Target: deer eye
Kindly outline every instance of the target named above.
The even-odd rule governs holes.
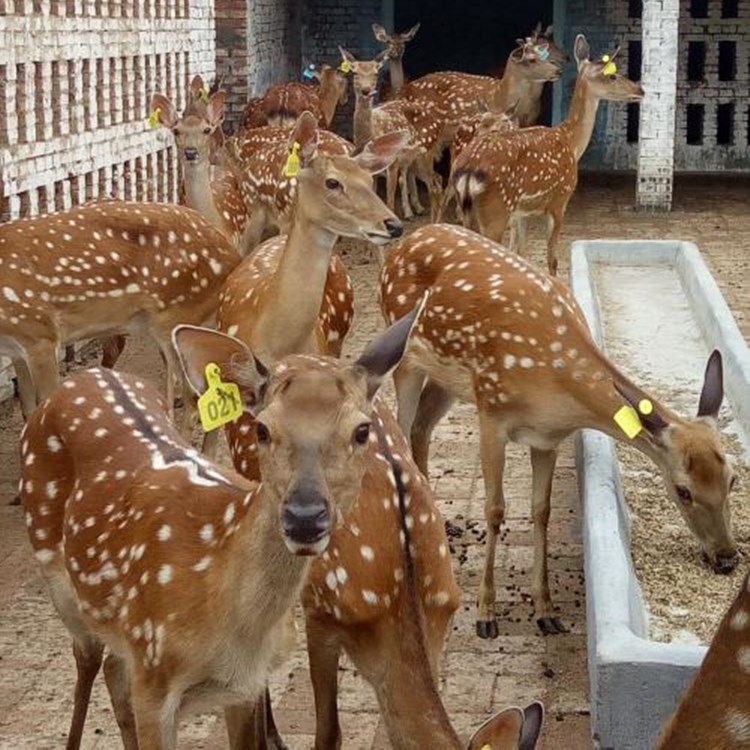
[[[680,501],[687,505],[692,502],[692,495],[690,491],[687,487],[680,485],[676,485],[675,488],[677,494]]]
[[[330,190],[339,190],[341,187],[341,183],[337,180],[333,178],[328,178],[325,182],[326,188]]]
[[[179,135],[180,133],[180,131],[179,126],[175,126],[174,128],[173,126],[173,131],[174,135]]]
[[[205,135],[209,135],[211,132],[211,127],[205,127],[203,131],[203,132]]]
[[[354,431],[353,438],[356,443],[360,445],[365,445],[368,441],[370,433],[371,425],[370,423],[361,423]]]
[[[256,438],[258,443],[265,445],[270,444],[271,440],[270,433],[266,425],[260,422],[256,422]]]
[[[731,492],[736,487],[737,483],[737,476],[733,475],[731,478],[729,485],[729,491]]]

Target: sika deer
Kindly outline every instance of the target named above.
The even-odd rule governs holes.
[[[721,355],[716,351],[709,360],[696,420],[679,416],[637,387],[595,346],[578,305],[565,285],[535,270],[533,266],[501,246],[466,229],[440,224],[420,228],[389,252],[381,277],[381,304],[386,319],[394,321],[427,293],[426,309],[413,334],[405,358],[395,374],[399,423],[410,440],[417,464],[426,474],[430,434],[456,398],[477,403],[488,529],[486,565],[480,591],[477,630],[480,637],[496,637],[494,569],[495,544],[504,518],[503,476],[505,447],[510,440],[530,447],[533,477],[534,560],[532,594],[538,626],[545,634],[564,631],[551,605],[547,572],[547,528],[552,480],[559,442],[579,428],[594,428],[633,445],[656,462],[669,492],[716,572],[729,572],[738,562],[731,528],[728,496],[734,480],[715,422],[723,396]]]
[[[291,127],[303,112],[310,111],[315,117],[320,127],[329,129],[338,105],[345,106],[348,100],[348,82],[346,74],[341,70],[325,64],[318,69],[312,69],[312,76],[318,80],[319,86],[297,82],[278,84],[270,87],[263,97],[251,100],[245,108],[240,123],[240,131],[245,131],[264,126]]]
[[[261,484],[248,481],[207,461],[181,439],[169,420],[165,404],[151,387],[131,376],[100,369],[80,373],[65,381],[30,419],[22,437],[22,494],[31,542],[57,612],[72,635],[78,669],[75,708],[67,747],[79,747],[91,687],[102,661],[103,645],[110,649],[105,675],[126,748],[165,750],[176,746],[178,711],[191,705],[225,705],[234,719],[234,707],[261,696],[270,670],[282,661],[290,645],[290,612],[304,584],[312,557],[326,550],[339,516],[355,502],[365,468],[365,447],[373,410],[372,401],[385,375],[399,361],[414,315],[378,337],[355,363],[347,366],[324,360],[294,360],[269,374],[243,342],[213,331],[187,326],[176,327],[173,337],[188,381],[199,395],[207,391],[206,369],[218,365],[223,381],[237,383],[243,408],[257,414],[265,431],[260,450]]]
[[[109,201],[79,207],[53,215],[0,224],[0,264],[4,278],[0,303],[0,353],[12,358],[18,377],[22,411],[27,418],[36,405],[51,394],[58,382],[57,352],[61,346],[78,340],[144,330],[151,334],[166,362],[168,403],[173,403],[175,366],[170,337],[172,328],[179,322],[201,324],[212,316],[218,302],[218,292],[228,273],[239,263],[239,256],[226,238],[194,210],[176,206]]]
[[[420,27],[419,22],[405,32],[388,35],[383,26],[379,24],[372,24],[372,28],[375,38],[386,46],[385,50],[389,64],[390,85],[387,95],[381,91],[381,95],[384,99],[398,96],[405,83],[405,79],[403,67],[403,58],[406,46],[416,35]]]
[[[487,134],[472,141],[453,165],[450,180],[462,206],[465,226],[477,227],[481,234],[500,243],[510,218],[542,213],[547,217],[549,225],[547,248],[548,269],[553,276],[558,272],[557,243],[568,203],[576,188],[578,176],[578,162],[588,146],[592,134],[599,102],[603,99],[614,101],[639,101],[644,94],[641,86],[618,74],[613,55],[601,61],[591,61],[589,46],[583,35],[578,35],[574,46],[579,73],[567,120],[553,128],[541,127]],[[519,220],[513,250],[525,253],[526,238],[525,223]]]
[[[701,666],[657,744],[656,750],[739,750],[750,745],[750,573],[744,577],[736,597],[721,622]]]

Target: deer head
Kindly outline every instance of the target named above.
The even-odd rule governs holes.
[[[591,61],[590,56],[590,47],[584,35],[580,34],[576,38],[574,52],[579,74],[579,78],[586,81],[589,92],[599,99],[617,101],[636,102],[641,100],[645,94],[641,84],[632,81],[618,72],[615,60],[619,53],[619,46],[613,53],[603,56],[599,61]]]
[[[284,541],[291,552],[300,555],[320,554],[326,547],[340,511],[350,508],[360,494],[360,482],[365,470],[365,452],[370,439],[373,399],[386,376],[398,365],[420,309],[416,308],[373,340],[352,365],[321,357],[294,356],[281,361],[269,372],[241,340],[209,329],[182,325],[174,329],[173,341],[187,379],[197,395],[206,392],[205,368],[210,363],[218,364],[224,381],[232,381],[239,386],[245,409],[256,418],[259,467],[263,485],[278,513]]]
[[[420,27],[420,23],[417,23],[407,31],[402,33],[395,33],[388,35],[384,27],[379,24],[371,24],[375,38],[380,42],[386,45],[385,52],[389,60],[398,60],[402,59],[405,52],[406,44],[415,37]]]
[[[366,61],[359,61],[346,49],[339,47],[343,60],[350,64],[353,74],[353,83],[355,95],[366,99],[371,99],[375,97],[377,93],[379,74],[387,57],[387,51],[381,52],[377,57],[372,60]]]
[[[348,80],[347,75],[340,70],[324,63],[320,68],[313,68],[311,71],[311,76],[320,82],[321,91],[335,90],[337,93],[337,101],[340,106],[345,106],[348,101]]]
[[[544,43],[532,43],[525,40],[518,40],[519,46],[510,55],[508,59],[508,67],[512,66],[513,73],[529,81],[536,82],[557,81],[560,76],[560,68],[547,56],[548,46]]]
[[[553,24],[544,28],[540,21],[533,30],[526,41],[536,45],[542,45],[546,44],[547,50],[547,59],[556,64],[560,65],[570,60],[569,56],[564,49],[555,44],[553,37]]]
[[[182,118],[178,117],[175,107],[169,99],[160,93],[153,94],[151,102],[151,110],[156,113],[160,124],[172,130],[174,135],[180,161],[185,169],[201,167],[210,162],[216,132],[220,127],[224,117],[226,98],[226,92],[218,91],[210,96],[203,106],[191,106],[189,114],[187,109]]]
[[[291,134],[289,143],[290,153],[298,150],[299,160],[297,211],[303,214],[309,221],[335,235],[364,239],[379,245],[402,235],[403,226],[394,213],[390,211],[373,190],[372,177],[387,168],[408,144],[408,133],[400,131],[383,135],[367,143],[358,155],[354,157],[324,153],[318,150],[318,127],[314,117],[306,112],[300,116]]]
[[[699,540],[705,557],[716,573],[729,573],[736,567],[738,560],[737,550],[732,534],[728,496],[735,482],[735,476],[723,450],[717,424],[717,418],[723,398],[723,374],[721,354],[715,350],[708,359],[696,419],[686,419],[661,413],[658,408],[645,415],[641,406],[646,397],[644,393],[630,384],[616,383],[617,390],[639,412],[649,450],[662,470],[668,494],[676,504],[688,526]]]

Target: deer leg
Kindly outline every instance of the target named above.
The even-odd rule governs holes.
[[[534,549],[534,558],[532,580],[532,591],[537,625],[544,635],[558,634],[566,632],[558,617],[553,615],[553,607],[549,590],[547,558],[548,527],[552,481],[557,457],[557,450],[542,450],[531,448],[532,478],[532,506]]]
[[[495,611],[496,593],[494,579],[494,571],[497,540],[505,513],[505,503],[503,489],[503,477],[505,458],[505,440],[500,436],[497,421],[480,410],[479,415],[481,458],[486,497],[484,510],[487,526],[486,552],[484,573],[480,586],[478,606],[478,619],[476,625],[477,635],[482,638],[496,638],[499,634]]]
[[[311,618],[307,618],[307,644],[311,677],[314,695],[316,718],[316,727],[315,750],[338,750],[341,746],[342,739],[337,706],[339,644],[331,632]]]
[[[53,342],[46,340],[37,340],[26,347],[26,362],[35,388],[37,405],[48,398],[58,385],[59,381],[58,364],[56,352],[56,346]]]
[[[138,681],[132,693],[132,704],[137,730],[138,750],[175,750],[177,737],[177,713],[182,695],[161,695],[153,689],[149,690],[149,684],[147,676],[139,676]]]
[[[473,204],[471,210],[466,213],[464,218],[471,221],[472,215],[478,226],[479,233],[496,242],[501,243],[511,215],[510,210],[502,205],[494,205],[482,194]]]
[[[434,428],[450,409],[455,400],[451,393],[433,381],[428,380],[421,393],[415,419],[412,426],[411,435],[412,452],[415,462],[426,478],[428,474],[429,446]]]
[[[123,660],[110,652],[104,662],[104,674],[111,701],[120,732],[124,750],[138,750],[138,746],[135,721],[130,701],[130,687],[126,664]]]
[[[420,175],[420,166],[418,159],[407,170],[407,178],[410,201],[415,214],[421,215],[426,211],[420,200],[417,178],[423,181],[429,190],[431,190],[431,181],[427,175],[427,179]]]
[[[113,369],[125,346],[126,342],[126,336],[121,335],[109,337],[101,340],[102,350],[102,358],[101,363],[104,368]]]
[[[288,750],[280,736],[274,722],[270,696],[267,688],[264,695],[254,702],[225,708],[225,721],[231,750]]]
[[[391,164],[386,171],[386,204],[391,211],[395,211],[395,199],[399,173],[399,169],[397,164]]]
[[[37,402],[36,388],[30,371],[25,360],[21,357],[17,357],[12,360],[16,375],[18,395],[23,416],[26,421],[36,406]]]
[[[397,417],[399,425],[408,442],[411,438],[412,430],[415,419],[423,386],[425,381],[425,376],[415,368],[410,368],[402,363],[393,373],[397,405]]]
[[[77,676],[74,697],[74,708],[66,745],[66,750],[78,750],[80,746],[93,684],[101,666],[103,655],[103,645],[98,641],[89,637],[80,639],[74,639],[73,648],[76,664]]]
[[[547,256],[548,270],[551,276],[556,276],[558,267],[557,249],[557,245],[562,227],[562,224],[567,202],[562,207],[553,209],[548,215],[549,231],[547,246]]]
[[[517,215],[511,218],[510,247],[515,253],[526,258],[527,244],[527,218],[521,215]]]
[[[434,171],[432,156],[428,154],[421,157],[415,161],[414,167],[417,177],[428,187],[430,202],[430,210],[431,222],[438,222],[438,215],[441,209],[442,195],[442,182],[440,176]]]
[[[401,193],[402,211],[404,220],[413,218],[413,214],[409,199],[408,177],[409,167],[407,166],[402,166],[398,171],[400,189]]]
[[[267,215],[265,209],[258,205],[249,212],[248,218],[240,243],[240,254],[244,257],[254,250],[260,243],[267,225]]]

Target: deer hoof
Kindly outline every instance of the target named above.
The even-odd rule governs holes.
[[[546,636],[549,635],[556,635],[566,633],[569,631],[565,628],[557,617],[542,617],[537,619],[537,625],[542,634]]]
[[[477,636],[483,639],[496,639],[499,635],[499,627],[495,619],[487,621],[481,620],[476,621],[476,630]]]

